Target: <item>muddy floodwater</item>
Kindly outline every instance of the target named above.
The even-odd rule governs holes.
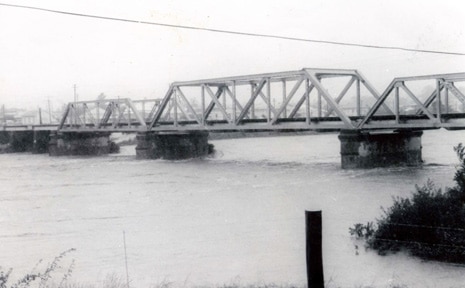
[[[393,196],[409,196],[417,184],[423,185],[429,178],[440,187],[453,185],[452,179],[458,161],[452,147],[465,140],[465,131],[425,131],[422,138],[424,166],[420,167],[389,168],[361,170],[341,170],[337,134],[220,140],[212,141],[217,151],[213,157],[186,161],[136,160],[134,146],[123,146],[120,154],[98,157],[53,157],[20,153],[0,155],[0,265],[3,269],[14,268],[12,277],[18,277],[34,269],[40,270],[62,252],[72,248],[76,248],[62,259],[62,271],[57,271],[58,279],[74,260],[70,281],[81,283],[98,283],[110,275],[120,276],[125,281],[127,264],[131,287],[149,287],[169,283],[176,287],[233,284],[283,284],[306,285],[305,242],[305,210],[323,210],[323,256],[325,279],[329,287],[391,287],[396,284],[411,287],[465,287],[465,266],[423,261],[401,253],[383,257],[364,249],[349,235],[348,230],[354,223],[373,221],[382,214],[380,207],[389,207]],[[126,242],[126,258],[124,247],[123,230]]]

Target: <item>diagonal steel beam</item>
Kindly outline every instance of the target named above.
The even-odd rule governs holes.
[[[315,87],[321,94],[328,104],[333,108],[337,115],[344,123],[348,129],[354,129],[355,127],[352,123],[352,122],[348,117],[339,107],[338,103],[336,103],[332,97],[331,97],[318,80],[316,76],[311,73],[307,73],[309,79]]]
[[[94,126],[96,127],[98,124],[98,120],[95,119],[94,116],[90,110],[87,104],[88,103],[85,103],[83,104],[84,108],[84,113],[86,113],[86,111],[87,111],[90,117],[90,121],[93,122]]]
[[[243,110],[243,106],[239,103],[240,102],[236,100],[238,99],[233,99],[234,103],[235,101],[236,107],[238,107],[241,112]],[[230,95],[231,98],[234,98],[233,95],[232,91],[230,90],[228,86],[225,86],[224,88],[226,92]]]
[[[366,89],[370,92],[373,97],[378,101],[381,96],[380,95],[377,91],[371,84],[364,76],[361,72],[357,71],[356,70],[356,74],[358,78]],[[384,101],[381,104],[385,110],[393,115],[395,114]]]
[[[204,112],[203,110],[203,118],[204,120],[208,119],[209,116],[213,110],[217,102],[219,103],[219,101],[214,102],[213,98],[217,100],[220,98],[223,93],[224,89],[224,86],[219,86],[221,87],[218,87],[216,92],[214,96],[205,110]],[[202,85],[203,89],[205,89],[205,91],[209,91],[212,92],[210,88],[207,85],[203,84]]]
[[[268,102],[267,96],[261,91],[260,90],[259,94],[266,104],[270,108],[271,112],[275,115],[277,114],[277,111],[274,106],[269,103]]]
[[[461,103],[465,104],[465,95],[459,90],[458,90],[454,84],[455,83],[447,83],[447,86],[448,88]]]
[[[121,120],[121,119],[125,118],[124,116],[124,112],[126,109],[126,107],[121,107],[120,103],[119,102],[116,106],[118,110],[119,114],[117,118],[113,121],[112,126],[114,128],[115,128],[120,124]]]
[[[358,129],[362,129],[365,124],[370,121],[373,116],[384,103],[386,99],[393,90],[396,85],[398,79],[394,79],[385,90],[381,96],[378,99],[369,111],[365,117],[359,124],[357,127]],[[393,115],[395,115],[394,112]]]
[[[425,106],[421,102],[407,86],[405,86],[404,82],[400,82],[399,87],[401,87],[409,96],[420,108],[423,112],[426,115],[432,120],[436,121],[438,120],[434,115],[429,112]]]
[[[181,104],[181,102],[179,98],[180,98],[180,94],[178,93],[177,92],[179,92],[178,86],[176,90],[176,95],[175,94],[176,100],[176,109],[180,111],[181,111],[181,112],[187,120],[190,120],[190,118],[188,114],[186,114],[186,110],[185,112]]]
[[[136,117],[136,118],[141,126],[145,128],[146,127],[146,123],[145,120],[136,109],[134,104],[130,99],[126,99],[126,104],[129,108],[129,109],[133,111],[133,112]],[[128,121],[131,122],[131,119]]]
[[[350,88],[355,81],[356,79],[355,77],[351,77],[351,78],[344,88],[343,89],[335,100],[335,102],[339,104],[342,99]],[[330,108],[329,108],[327,112],[326,112],[324,116],[326,117],[330,116],[334,109]]]
[[[61,119],[59,124],[58,129],[59,130],[63,129],[64,124],[66,121],[69,115],[70,109],[70,105],[72,104],[68,104]]]
[[[171,115],[171,111],[173,110],[174,105],[174,101],[173,101],[175,96],[171,96],[171,98],[168,104],[168,107],[165,113],[165,115],[163,119],[166,121],[168,121],[169,120]]]
[[[205,86],[205,88],[208,94],[211,96],[212,100],[217,107],[218,105],[218,107],[223,114],[226,120],[227,118],[229,122],[230,120],[225,109],[221,104],[218,99],[224,93],[217,94],[219,93],[221,89],[221,93],[224,89],[222,88],[218,88],[218,90],[216,94],[213,93],[209,86]],[[213,109],[214,105],[212,105],[212,107],[210,111],[208,111],[208,115],[209,115]],[[208,116],[206,116],[205,118],[206,120]],[[210,105],[209,106],[210,108]]]
[[[167,92],[156,112],[148,128],[150,131],[159,120],[163,112],[170,100],[173,93],[174,89],[173,85],[170,85],[170,87]]]
[[[290,119],[294,118],[301,107],[306,100],[307,96],[308,93],[309,95],[314,88],[314,86],[310,84],[308,92],[306,90],[303,94],[292,110],[289,114],[288,118],[290,118]]]
[[[282,104],[280,108],[275,115],[274,119],[272,120],[272,124],[275,124],[277,121],[280,115],[286,110],[287,106],[297,91],[304,80],[306,78],[302,77],[295,83],[295,84],[287,97],[286,95],[286,97]],[[310,89],[313,89],[313,85],[312,88]]]
[[[197,114],[193,108],[190,104],[189,102],[182,91],[181,91],[180,87],[176,87],[178,94],[186,104],[187,107],[190,113],[194,116],[196,121],[200,124],[202,124],[202,123],[200,119]]]
[[[423,104],[424,107],[428,108],[433,102],[437,97],[438,93],[438,89],[436,88],[427,99]],[[422,114],[422,110],[423,111],[420,107],[415,114],[418,115]],[[439,87],[441,93],[444,87],[444,83],[441,83]]]
[[[255,100],[265,85],[267,81],[265,77],[264,79],[262,79],[252,94],[251,97],[247,103],[244,107],[244,108],[239,115],[236,120],[236,125],[238,125],[248,112],[254,103]]]

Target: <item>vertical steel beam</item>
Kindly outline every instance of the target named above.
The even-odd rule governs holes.
[[[232,123],[236,123],[236,107],[238,103],[237,104],[236,95],[236,83],[234,80],[232,83],[232,114],[231,121]]]
[[[361,116],[361,98],[360,83],[360,79],[357,79],[356,84],[356,104],[357,116]]]
[[[96,126],[97,128],[100,122],[100,104],[97,100],[96,105],[96,115],[97,121]]]
[[[444,85],[445,89],[444,93],[444,97],[445,113],[447,113],[448,115],[449,111],[449,92],[447,86],[448,85]]]
[[[145,113],[146,115],[145,110],[145,105],[146,101],[142,101],[142,117],[144,120],[144,124],[145,122],[146,117]]]
[[[306,110],[306,122],[309,126],[311,124],[310,103],[310,83],[309,79],[306,79],[305,84],[305,98],[306,106],[305,104]]]
[[[82,105],[83,109],[82,107],[83,114],[82,112],[83,115],[83,118],[82,123],[83,121],[83,126],[86,127],[86,108],[87,106],[84,102]]]
[[[251,119],[255,119],[255,105],[254,100],[251,104]],[[252,83],[251,86],[251,98],[253,97],[255,88],[256,88],[256,84]]]
[[[225,94],[223,97],[223,104],[224,110],[227,111],[227,103],[227,98]],[[226,116],[225,114],[223,120],[227,120],[228,119],[227,114],[227,112],[226,112]]]
[[[441,119],[441,110],[442,106],[441,99],[441,80],[437,79],[439,80],[436,80],[437,94],[437,119]]]
[[[395,111],[396,123],[399,123],[400,118],[399,111],[399,86],[396,86],[395,89],[395,101],[394,105]]]
[[[282,79],[282,98],[283,96],[282,103],[282,107],[284,107],[283,111],[282,111],[284,119],[285,118],[287,118],[287,105],[286,101],[287,93],[286,80],[284,79]],[[278,114],[277,117],[279,116]]]
[[[322,117],[322,90],[321,92],[319,88],[318,90],[317,107],[317,113],[318,117]],[[317,81],[321,83],[321,78],[316,78]]]
[[[129,107],[128,112],[128,126],[129,128],[132,127],[131,113],[131,109],[133,108]],[[126,105],[129,106],[129,104]]]
[[[206,124],[206,119],[205,102],[205,84],[202,84],[201,87],[201,99],[202,117],[202,125],[205,126]]]
[[[271,119],[271,109],[272,105],[271,100],[271,83],[270,78],[267,78],[267,92],[266,90],[267,96],[266,95],[267,103],[267,123],[270,123]]]
[[[174,116],[174,126],[177,127],[178,125],[178,111],[177,94],[177,88],[176,86],[174,90],[173,101],[173,106],[174,112],[173,110]]]
[[[111,103],[112,112],[111,116],[112,114],[112,124],[114,125],[116,122],[116,115],[115,111],[116,112],[117,105],[113,100]]]

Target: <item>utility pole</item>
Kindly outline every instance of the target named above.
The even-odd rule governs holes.
[[[74,99],[75,105],[78,100],[78,97],[76,92],[76,88],[77,88],[76,84],[73,85],[74,91]]]
[[[2,111],[3,121],[3,125],[6,125],[6,119],[5,110],[5,106],[3,103],[2,107]]]
[[[49,123],[52,124],[52,115],[51,106],[50,99],[48,96],[48,105],[49,119]]]
[[[73,112],[74,116],[74,123],[72,124],[77,124],[77,106],[78,96],[76,92],[76,84],[73,85],[74,91],[74,110],[73,108],[74,114]]]

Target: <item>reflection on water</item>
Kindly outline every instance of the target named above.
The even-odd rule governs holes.
[[[386,287],[397,283],[415,287],[461,287],[465,280],[465,267],[420,261],[401,254],[385,257],[360,249],[358,256],[348,230],[354,223],[372,221],[381,214],[380,206],[390,206],[393,196],[408,196],[417,184],[424,184],[429,178],[441,186],[450,186],[457,161],[452,147],[463,140],[463,132],[427,131],[422,138],[425,166],[417,168],[393,168],[361,170],[340,170],[339,143],[336,134],[224,140],[212,141],[218,152],[212,157],[187,161],[135,160],[134,146],[124,147],[120,154],[101,157],[64,157],[52,158],[45,155],[18,154],[0,155],[2,170],[0,174],[0,266],[13,267],[18,274],[32,269],[39,259],[49,262],[62,251],[72,248],[78,249],[67,256],[66,263],[75,260],[73,279],[78,282],[94,282],[104,279],[109,274],[125,275],[125,259],[123,243],[123,230],[126,235],[128,268],[133,287],[143,287],[168,281],[177,286],[235,283],[273,283],[306,285],[304,210],[323,210],[324,264],[325,278],[335,287],[354,287],[363,286]]]

